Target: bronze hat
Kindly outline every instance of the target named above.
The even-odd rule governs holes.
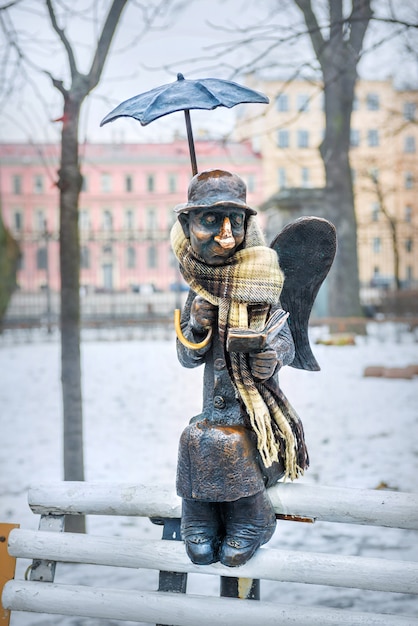
[[[190,182],[188,190],[188,199],[187,203],[177,205],[174,210],[177,214],[188,212],[193,210],[224,206],[234,207],[244,209],[248,214],[255,215],[257,212],[246,203],[246,186],[243,180],[237,175],[223,170],[215,169],[205,171],[195,175]]]

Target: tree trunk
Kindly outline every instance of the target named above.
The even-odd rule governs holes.
[[[17,243],[3,223],[2,217],[0,212],[0,333],[2,320],[6,312],[12,293],[16,286],[16,278],[17,266],[20,253],[19,247]]]
[[[401,290],[400,267],[400,256],[398,240],[397,231],[397,224],[395,219],[389,219],[389,223],[391,234],[394,262],[393,269],[394,273],[395,285],[396,290]]]
[[[79,261],[78,204],[82,179],[79,167],[78,152],[78,123],[81,103],[76,100],[70,94],[65,98],[61,148],[61,167],[59,173],[60,205],[60,261],[61,283],[61,353],[64,435],[64,481],[84,481],[83,443],[83,426],[80,347],[80,312]],[[66,530],[73,532],[85,532],[85,519],[80,516],[66,518]]]
[[[60,261],[61,283],[61,352],[64,435],[63,439],[64,459],[64,480],[69,481],[84,481],[83,443],[83,426],[80,347],[80,304],[79,271],[80,248],[78,226],[78,205],[82,182],[78,156],[78,131],[80,110],[85,97],[98,85],[118,22],[128,0],[113,0],[97,44],[89,73],[84,75],[78,71],[73,48],[63,29],[58,26],[52,0],[45,0],[52,25],[66,51],[72,80],[70,90],[65,89],[63,82],[51,76],[53,84],[64,97],[64,110],[62,118],[61,159],[58,186],[60,190]],[[74,532],[85,532],[85,518],[80,516],[67,516],[65,529]]]
[[[362,314],[360,305],[357,248],[357,228],[352,185],[352,178],[349,157],[349,145],[352,103],[354,94],[355,77],[347,75],[335,77],[335,66],[328,72],[324,72],[326,127],[325,137],[320,149],[326,173],[326,193],[328,218],[335,224],[338,237],[338,246],[335,260],[329,276],[329,316],[341,317],[348,316],[358,316]]]
[[[371,16],[370,0],[352,0],[352,12],[349,18],[344,19],[343,0],[328,0],[329,22],[329,39],[324,37],[312,7],[312,0],[294,0],[304,16],[311,42],[323,74],[326,124],[325,136],[320,148],[321,156],[324,163],[326,178],[327,215],[337,229],[338,245],[336,259],[329,275],[329,308],[331,316],[354,316],[361,315],[357,251],[357,230],[349,155],[351,114],[357,77],[357,65],[364,38]]]

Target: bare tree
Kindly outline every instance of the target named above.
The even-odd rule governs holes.
[[[339,242],[337,257],[328,279],[329,306],[330,314],[336,316],[355,316],[361,314],[357,252],[357,228],[349,157],[351,117],[359,60],[404,35],[408,35],[408,51],[413,55],[413,41],[418,31],[412,5],[399,7],[390,1],[375,6],[377,14],[373,14],[371,0],[328,0],[320,3],[313,0],[272,0],[264,6],[266,14],[257,24],[240,29],[224,28],[230,37],[227,44],[213,48],[214,56],[227,66],[228,55],[242,51],[234,70],[234,76],[241,73],[282,74],[286,77],[281,92],[296,78],[321,78],[324,93],[325,135],[320,147],[320,154],[324,165],[326,182],[325,193],[325,214],[337,227]],[[368,43],[364,40],[372,20],[377,26]],[[307,54],[304,43],[310,41],[314,56]],[[293,16],[295,7],[303,18],[303,24]]]
[[[64,480],[84,481],[82,392],[81,385],[80,337],[80,300],[79,267],[80,249],[78,227],[78,209],[82,180],[79,162],[79,152],[78,135],[80,111],[84,100],[93,89],[98,85],[116,28],[127,0],[113,0],[98,41],[89,72],[85,75],[78,70],[73,47],[65,32],[58,24],[52,0],[45,0],[52,27],[56,33],[65,49],[70,70],[71,84],[67,89],[62,81],[51,75],[52,84],[61,94],[63,98],[61,149],[59,176],[57,184],[60,192],[60,264],[61,286],[61,354],[64,432]],[[66,520],[66,528],[80,532],[85,531],[85,521],[80,517],[71,517]]]
[[[328,214],[335,224],[338,234],[339,242],[337,255],[333,270],[330,276],[330,314],[336,316],[351,316],[360,314],[359,287],[357,252],[356,222],[349,155],[350,139],[350,125],[357,74],[357,69],[364,38],[372,13],[369,0],[352,0],[352,13],[347,20],[343,17],[343,0],[328,0],[329,18],[329,34],[327,38],[321,30],[317,17],[313,10],[311,0],[294,0],[304,17],[313,48],[320,65],[323,77],[325,115],[326,123],[324,139],[320,147],[320,153],[325,167]]]
[[[79,125],[81,108],[86,98],[99,84],[108,54],[123,11],[128,4],[127,0],[113,0],[98,35],[90,66],[87,72],[80,71],[76,58],[77,44],[71,40],[65,28],[61,26],[62,16],[87,18],[88,11],[97,9],[96,2],[92,3],[79,14],[76,9],[56,0],[45,0],[44,4],[36,3],[28,8],[37,17],[45,6],[50,25],[66,60],[68,71],[62,70],[67,76],[62,78],[44,69],[43,73],[48,75],[53,86],[62,95],[63,107],[62,114],[58,121],[62,122],[60,164],[57,183],[59,189],[60,221],[61,327],[61,371],[64,430],[64,480],[84,481],[83,425],[80,349],[80,300],[79,267],[80,248],[78,226],[78,210],[82,179],[79,158]],[[0,7],[0,24],[9,44],[3,55],[2,74],[9,79],[9,84],[2,83],[1,95],[4,100],[16,90],[18,71],[22,72],[24,79],[30,81],[38,97],[45,103],[43,96],[29,72],[25,72],[25,63],[32,73],[41,70],[19,44],[19,29],[15,28],[8,10],[19,4],[21,9],[25,3],[16,1]],[[136,2],[134,6],[142,16],[135,39],[139,40],[151,27],[154,19],[167,18],[171,0],[162,0],[152,4]],[[67,519],[65,528],[81,532],[85,530],[84,518],[74,516]],[[14,71],[7,70],[7,62],[11,60],[10,51],[15,52],[13,59]],[[25,45],[33,44],[26,39]]]
[[[375,167],[367,170],[364,175],[365,180],[369,183],[368,188],[370,188],[376,197],[376,219],[381,213],[388,227],[393,257],[393,268],[394,284],[396,289],[401,289],[400,268],[400,248],[399,231],[401,223],[394,212],[389,209],[388,202],[389,197],[395,193],[395,189],[384,189],[381,181],[381,177],[376,173]]]
[[[18,261],[20,252],[18,244],[4,224],[2,217],[1,202],[0,205],[0,333],[3,318],[5,314],[12,294],[16,286],[16,276]],[[12,7],[16,4],[16,0],[0,6],[0,13]]]
[[[1,331],[1,324],[11,296],[16,286],[16,273],[20,251],[17,243],[3,222],[0,209],[0,333]]]

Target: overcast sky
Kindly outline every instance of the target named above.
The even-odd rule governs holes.
[[[260,48],[251,42],[239,50],[216,59],[220,43],[244,36],[237,29],[260,22],[266,24],[275,23],[268,17],[271,1],[256,2],[248,0],[186,0],[184,9],[169,21],[169,26],[148,33],[137,41],[141,28],[141,14],[132,1],[126,8],[116,34],[100,85],[85,102],[80,128],[80,139],[94,141],[154,141],[169,140],[176,128],[184,132],[183,116],[180,112],[158,120],[146,127],[131,119],[123,118],[100,129],[100,120],[120,102],[159,85],[174,81],[178,71],[190,78],[209,76],[227,78],[232,76],[232,65],[239,65],[246,57],[250,59]],[[60,135],[60,124],[51,122],[62,114],[62,97],[52,86],[49,78],[34,68],[24,77],[17,80],[17,88],[11,98],[1,101],[0,126],[0,141],[57,141]],[[67,61],[56,35],[52,32],[43,2],[39,0],[23,0],[13,12],[16,41],[20,41],[25,53],[37,67],[49,69],[58,79],[67,77]],[[60,21],[75,49],[80,71],[87,71],[91,62],[92,44],[97,34],[97,26],[73,15],[66,23]],[[220,108],[214,111],[193,111],[192,118],[195,135],[208,128],[212,134],[220,136],[230,130],[236,111]],[[371,57],[364,65],[364,72],[380,78],[388,78],[394,66],[393,43],[380,50],[379,59]],[[311,54],[309,44],[298,43],[281,54],[275,53],[278,65],[275,71],[284,75],[303,54]],[[110,5],[110,0],[99,0],[95,3],[78,0],[56,0],[56,4],[84,8],[96,3],[98,14]],[[288,28],[295,24],[300,14],[295,8],[278,14],[275,19],[278,26]],[[3,80],[3,84],[9,84],[15,70],[13,63],[8,62],[9,74]],[[279,7],[293,6],[289,0],[281,0]],[[149,0],[145,4],[155,6],[158,0]],[[5,19],[6,28],[11,28],[10,23]],[[234,80],[243,82],[242,75]],[[44,105],[39,103],[40,95]],[[386,0],[376,0],[382,4]]]

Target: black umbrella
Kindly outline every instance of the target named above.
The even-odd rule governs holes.
[[[175,82],[158,87],[133,97],[121,103],[102,120],[100,126],[115,120],[120,117],[132,117],[136,119],[144,126],[161,117],[184,109],[193,175],[197,174],[197,165],[189,109],[204,109],[211,110],[219,106],[230,108],[241,103],[268,103],[269,99],[264,95],[256,91],[240,85],[235,82],[212,78],[189,80],[179,73]]]

